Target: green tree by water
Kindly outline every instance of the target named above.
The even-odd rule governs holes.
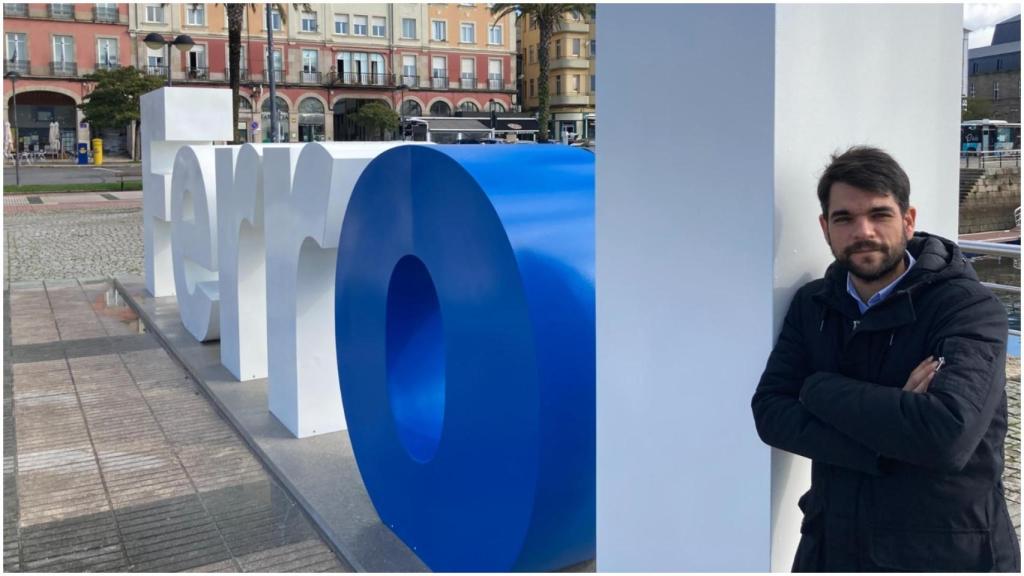
[[[88,94],[86,101],[78,106],[92,127],[100,130],[108,128],[119,129],[136,121],[135,143],[135,157],[139,158],[140,146],[139,130],[140,110],[140,97],[144,94],[162,87],[165,79],[145,74],[131,66],[107,70],[100,70],[84,76],[85,80],[95,83],[94,89]]]
[[[560,4],[514,4],[496,3],[491,8],[491,14],[495,16],[495,22],[510,14],[516,14],[518,18],[528,18],[531,25],[535,25],[539,30],[538,59],[539,66],[538,87],[538,116],[539,128],[538,141],[545,142],[549,140],[548,124],[550,119],[549,90],[550,56],[550,44],[553,33],[561,28],[566,21],[566,15],[575,12],[592,19],[596,5],[580,3]]]

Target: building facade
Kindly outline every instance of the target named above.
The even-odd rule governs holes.
[[[274,37],[273,61],[281,141],[356,140],[371,137],[350,118],[364,104],[376,101],[405,116],[450,116],[459,112],[506,111],[515,106],[515,28],[513,15],[495,22],[486,4],[312,4],[304,5],[288,3],[271,10],[269,25]],[[80,78],[100,66],[132,66],[157,76],[169,76],[174,86],[228,86],[228,36],[226,8],[224,3],[128,4],[5,4],[6,67],[20,70],[18,110],[22,135],[33,134],[50,123],[38,109],[60,100],[59,114],[71,125],[84,126],[69,137],[70,147],[90,136],[74,106],[88,97],[89,83]],[[239,141],[271,141],[266,4],[246,4],[242,37]],[[155,31],[169,41],[184,33],[195,43],[186,53],[173,48],[150,49],[143,39]],[[123,130],[119,137],[109,133],[103,147],[111,154],[129,150]],[[45,133],[32,140],[47,144]]]
[[[92,135],[82,113],[76,107],[86,99],[92,86],[82,76],[104,68],[113,68],[130,63],[130,47],[128,21],[128,5],[121,3],[92,4],[60,4],[4,3],[4,72],[16,71],[19,76],[15,82],[5,78],[4,118],[14,124],[11,103],[16,90],[20,150],[46,149],[52,146],[49,130],[51,121],[58,121],[61,145],[64,150],[73,151],[77,142],[87,142]],[[106,150],[119,155],[129,150],[128,131],[126,127],[118,130],[107,130],[95,135],[104,138]]]
[[[967,97],[988,101],[991,105],[990,119],[1007,121],[1013,123],[1020,123],[1021,90],[1020,39],[1020,15],[998,23],[990,46],[969,49],[968,60]]]
[[[596,87],[596,44],[595,33],[596,25],[592,17],[575,12],[567,13],[560,27],[553,33],[549,48],[550,67],[549,76],[549,103],[551,114],[551,138],[562,138],[566,133],[570,139],[578,136],[590,140],[596,140],[596,120],[595,109]],[[539,105],[538,93],[539,63],[539,29],[529,18],[519,18],[520,49],[523,68],[521,78],[521,100],[525,110],[535,112]]]

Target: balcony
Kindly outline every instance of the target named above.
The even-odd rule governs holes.
[[[109,62],[96,63],[96,70],[115,70],[120,67],[119,63],[115,61],[107,61]]]
[[[209,71],[208,67],[196,66],[189,66],[186,70],[186,78],[192,80],[209,80]]]
[[[250,79],[249,71],[245,68],[239,67],[239,82],[248,82]],[[224,79],[226,82],[230,82],[230,68],[224,68]]]
[[[273,72],[273,78],[275,83],[279,83],[283,82],[284,74],[282,69],[276,68]],[[264,70],[264,80],[269,83],[270,77],[267,70]]]
[[[590,29],[590,24],[583,20],[575,21],[571,17],[564,21],[563,22],[556,32],[586,33],[588,33]]]
[[[28,17],[28,3],[13,3],[11,4],[4,4],[4,17]]]
[[[461,76],[459,85],[461,89],[468,90],[476,89],[476,78],[472,76]]]
[[[77,63],[73,62],[50,62],[50,72],[52,76],[78,76]]]
[[[445,76],[438,76],[436,75],[431,78],[431,88],[438,89],[449,89],[449,78]]]
[[[319,71],[305,70],[301,70],[299,78],[300,83],[305,84],[321,84],[321,74]]]
[[[340,82],[337,82],[338,76],[333,73],[328,75],[330,83],[339,83],[344,85],[361,86],[388,86],[393,84],[388,74],[365,73],[343,73],[340,77]]]
[[[13,61],[5,61],[4,72],[16,71],[21,75],[30,75],[30,62],[27,60],[17,60]]]
[[[590,61],[578,55],[570,55],[565,57],[557,58],[551,61],[550,68],[551,70],[562,69],[580,69],[587,70],[590,66]]]
[[[119,20],[119,15],[116,7],[94,7],[93,12],[93,21],[99,23],[117,23]]]
[[[578,94],[567,94],[551,95],[550,100],[550,106],[589,106],[591,102],[591,97],[587,94],[582,93]]]
[[[50,18],[55,19],[70,20],[74,19],[74,5],[70,4],[48,4],[48,14]]]
[[[163,65],[146,65],[143,69],[146,74],[153,76],[157,76],[161,77],[166,78],[167,74],[167,67]]]
[[[503,79],[499,77],[495,78],[488,78],[488,90],[496,91],[506,89],[508,88],[504,84]]]
[[[418,88],[420,80],[419,76],[413,75],[403,75],[399,77],[400,84],[405,86],[407,88]]]

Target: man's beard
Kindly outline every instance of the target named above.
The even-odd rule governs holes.
[[[887,246],[883,244],[869,241],[863,241],[848,246],[841,255],[833,252],[839,263],[845,267],[857,278],[866,282],[872,282],[884,277],[895,269],[904,258],[907,244],[905,237],[897,246]],[[882,254],[881,260],[873,265],[863,265],[855,263],[853,259],[854,253],[862,250],[879,250]]]

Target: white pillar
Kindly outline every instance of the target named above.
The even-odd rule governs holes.
[[[956,5],[778,5],[612,5],[598,7],[602,55],[597,64],[602,118],[600,156],[597,166],[597,568],[602,571],[788,571],[800,533],[796,497],[809,486],[808,464],[763,446],[754,429],[750,400],[792,295],[801,284],[820,276],[831,259],[817,223],[816,182],[831,153],[859,143],[879,146],[892,153],[909,174],[921,229],[947,236],[956,235],[961,7]],[[641,62],[663,54],[656,87]],[[653,88],[671,102],[671,123],[666,126],[664,111],[650,96]]]

